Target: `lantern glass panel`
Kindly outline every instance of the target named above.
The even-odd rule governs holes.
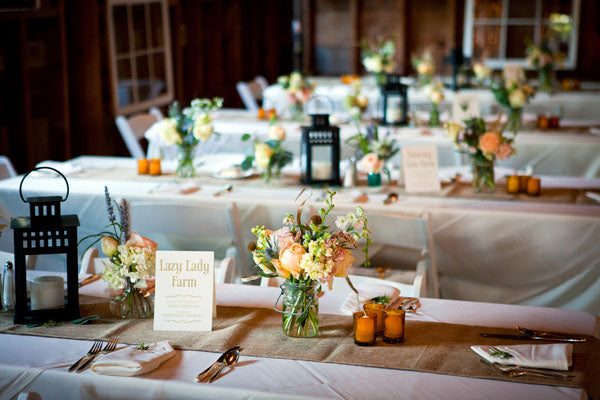
[[[44,270],[26,270],[26,277],[28,284],[27,307],[27,311],[37,310],[58,309],[64,309],[67,303],[66,280],[66,273],[67,257],[64,253],[61,254],[43,254],[37,255],[36,262],[36,266]],[[57,263],[62,261],[60,268]]]
[[[330,146],[311,146],[311,176],[313,180],[328,180],[332,178],[332,171],[331,148]]]
[[[404,112],[402,105],[402,99],[400,95],[392,94],[387,94],[387,103],[385,112],[386,120],[386,124],[395,124],[399,123],[405,119]]]

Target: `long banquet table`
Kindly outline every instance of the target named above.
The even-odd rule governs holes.
[[[600,208],[597,204],[553,203],[510,200],[501,196],[489,198],[456,198],[452,197],[401,195],[398,201],[389,205],[382,204],[387,192],[397,190],[395,186],[371,190],[364,186],[357,189],[337,189],[336,204],[342,209],[349,210],[360,204],[369,213],[392,213],[416,215],[428,210],[432,219],[442,298],[575,309],[600,314],[600,248],[597,244],[600,233]],[[64,168],[81,168],[68,174],[71,191],[68,201],[63,204],[63,213],[78,213],[81,223],[79,237],[100,231],[106,223],[104,207],[104,184],[114,197],[125,197],[131,201],[144,201],[195,204],[215,202],[235,202],[239,208],[244,243],[251,240],[250,228],[259,224],[278,227],[285,212],[295,212],[297,205],[294,201],[301,187],[297,185],[283,185],[276,182],[268,187],[256,179],[233,181],[218,180],[210,177],[210,168],[217,168],[223,161],[224,155],[200,158],[206,163],[199,168],[200,177],[178,182],[172,174],[159,177],[140,177],[135,174],[135,160],[104,157],[81,157],[63,164]],[[20,177],[0,181],[0,210],[5,220],[12,216],[27,215],[28,209],[18,195]],[[60,193],[63,189],[58,178],[36,178],[35,185],[24,185],[26,195],[40,194],[45,195]],[[7,228],[0,239],[0,250],[12,251],[12,232]],[[201,189],[191,194],[180,194],[179,184],[197,184]],[[254,267],[250,263],[239,266],[241,276],[255,274]],[[230,182],[234,189],[225,195],[214,197],[214,193],[224,188]],[[323,194],[323,189],[314,189],[312,199],[320,199]],[[323,203],[312,201],[307,206],[318,207]],[[355,201],[357,193],[362,195],[361,204]]]
[[[233,369],[224,373],[212,384],[194,383],[196,374],[214,361],[217,355],[209,352],[184,350],[163,364],[159,369],[139,377],[113,377],[94,374],[89,369],[81,373],[67,373],[67,367],[90,348],[92,341],[9,334],[0,334],[0,398],[15,398],[19,392],[38,392],[44,400],[90,398],[117,399],[190,399],[194,398],[213,399],[229,398],[233,399],[308,398],[339,399],[463,399],[468,398],[505,399],[580,399],[586,397],[585,391],[579,388],[520,383],[518,377],[512,382],[400,370],[271,358],[241,356],[239,364]],[[433,299],[421,299],[421,306],[415,314],[407,314],[407,321],[426,321],[500,328],[512,328],[516,325],[522,325],[535,329],[559,331],[600,337],[600,321],[598,317],[584,312],[544,308]],[[226,284],[216,285],[217,305],[258,308],[272,308],[279,288]],[[320,314],[338,314],[345,296],[335,291],[326,293],[320,300]],[[103,281],[97,281],[80,289],[82,295],[106,297],[106,287]]]

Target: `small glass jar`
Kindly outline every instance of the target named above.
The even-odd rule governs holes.
[[[377,315],[372,312],[355,312],[353,316],[354,320],[354,343],[360,346],[372,346],[375,342],[375,334]]]
[[[383,321],[384,313],[384,305],[377,303],[369,303],[364,305],[364,312],[371,312],[376,314],[376,327],[375,332],[376,336],[380,336],[383,334],[384,324],[384,319]]]
[[[311,280],[307,282],[303,281],[294,282],[286,281],[281,285],[282,289],[282,312],[283,316],[282,323],[283,332],[288,336],[293,337],[313,337],[318,335],[319,331],[319,326],[318,301],[317,292],[320,282]]]
[[[405,315],[404,310],[398,309],[396,310],[389,310],[385,311],[384,316],[384,322],[383,341],[391,344],[404,342],[405,322]]]

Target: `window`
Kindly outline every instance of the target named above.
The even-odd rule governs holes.
[[[578,28],[581,0],[465,0],[465,22],[463,42],[463,48],[466,56],[478,60],[485,59],[487,65],[493,68],[501,68],[506,62],[522,64],[527,70],[532,68],[525,62],[527,41],[539,44],[545,32],[548,28],[550,14],[555,13],[565,14],[571,17],[571,27],[570,36],[561,47],[561,51],[565,53],[566,57],[560,69],[574,69],[576,65],[577,50]]]
[[[110,62],[113,101],[115,114],[129,114],[155,106],[167,104],[173,100],[173,82],[167,0],[109,0],[107,4]]]

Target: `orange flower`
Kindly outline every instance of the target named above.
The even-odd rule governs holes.
[[[144,248],[148,248],[154,250],[158,249],[157,248],[157,244],[153,241],[147,238],[142,236],[135,232],[131,232],[130,238],[127,242],[128,245],[131,245]]]
[[[335,251],[334,257],[334,261],[333,272],[336,277],[341,277],[343,278],[347,276],[347,272],[350,267],[354,261],[354,259],[349,249],[340,248]]]
[[[281,276],[287,279],[291,273],[297,279],[302,271],[300,264],[303,256],[306,252],[301,244],[297,243],[294,243],[289,246],[282,252],[279,260],[280,266],[278,269],[274,262],[274,264],[278,271]]]
[[[479,138],[479,148],[482,152],[487,153],[493,153],[497,152],[500,144],[500,136],[495,132],[487,132]]]

